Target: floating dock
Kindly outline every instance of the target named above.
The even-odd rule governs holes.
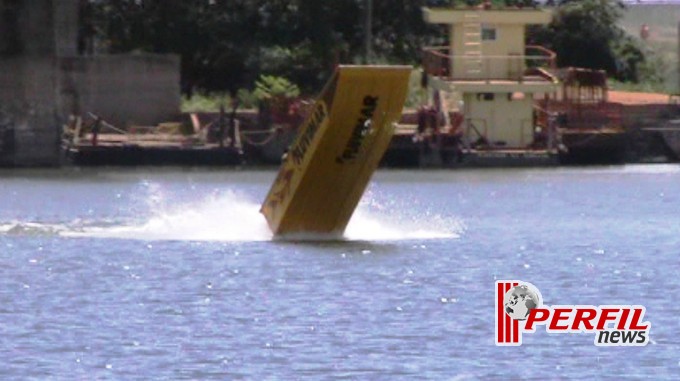
[[[198,117],[191,114],[193,124],[191,132],[182,131],[182,123],[176,122],[165,123],[155,126],[134,126],[128,129],[122,129],[106,122],[96,115],[90,113],[88,123],[79,116],[72,116],[69,124],[65,126],[62,138],[62,149],[66,161],[76,165],[119,165],[123,166],[150,165],[237,165],[242,163],[242,153],[240,141],[236,136],[238,128],[234,126],[228,126],[222,114],[215,117],[213,121],[202,125]],[[220,135],[220,129],[222,137],[210,135]]]
[[[317,234],[342,235],[371,177],[387,148],[393,135],[395,123],[399,120],[406,97],[412,68],[408,66],[340,66],[325,87],[284,158],[279,173],[263,203],[261,209],[274,235]]]

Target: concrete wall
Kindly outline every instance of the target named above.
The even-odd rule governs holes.
[[[16,52],[20,49],[18,29],[18,4],[10,3],[6,0],[0,0],[0,56],[5,56]]]
[[[142,55],[119,55],[84,57],[65,57],[59,59],[60,80],[59,85],[61,102],[60,103],[61,115],[78,114],[87,115],[88,111],[100,116],[109,122],[122,128],[132,125],[153,125],[180,116],[180,64],[179,57],[174,55],[162,55],[144,54]]]
[[[532,121],[533,99],[531,94],[526,94],[522,99],[511,98],[511,93],[492,93],[493,99],[485,100],[483,94],[466,93],[464,97],[465,105],[464,115],[474,124],[478,131],[487,137],[494,144],[504,143],[506,147],[525,147],[533,142],[533,128]],[[469,139],[473,141],[479,138],[474,131],[470,131]]]
[[[462,24],[456,24],[451,27],[453,37],[450,43],[451,50],[456,57],[452,62],[454,77],[463,79],[468,78],[516,79],[524,72],[525,64],[523,57],[525,53],[525,26],[510,24],[483,24],[496,29],[496,40],[485,40],[481,42],[482,64],[480,68],[483,73],[468,75],[467,70],[468,66],[464,61],[470,58],[462,58],[466,51],[465,46],[465,37],[466,27]]]
[[[3,32],[0,55],[0,166],[47,166],[58,165],[60,161],[59,147],[60,121],[57,105],[57,88],[55,30],[54,26],[56,2],[49,0],[0,0],[0,8],[2,15],[0,28]],[[76,4],[76,0],[63,0],[59,5]]]
[[[73,56],[77,54],[78,16],[78,0],[0,0],[0,53],[4,52],[11,46],[12,54]]]
[[[56,85],[55,58],[46,57],[18,57],[0,60],[0,140],[0,166],[53,166],[59,164],[59,150],[60,120],[55,100],[57,96]]]
[[[25,0],[17,5],[18,28],[20,51],[21,54],[32,56],[41,55],[55,55],[55,43],[53,1],[49,0]]]
[[[180,113],[180,76],[179,57],[170,55],[126,55],[83,57],[77,55],[78,19],[78,0],[0,0],[0,166],[55,166],[60,164],[60,137],[63,124],[70,114],[96,113],[112,123],[124,127],[130,124],[153,124],[173,118]]]
[[[77,49],[78,32],[79,26],[78,22],[79,6],[79,0],[58,0],[58,6],[54,6],[53,13],[54,39],[54,48],[56,55],[61,57],[68,56],[74,56],[78,54]]]

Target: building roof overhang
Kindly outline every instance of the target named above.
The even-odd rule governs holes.
[[[429,23],[436,24],[459,24],[470,21],[470,15],[474,15],[474,21],[481,23],[498,24],[521,25],[537,25],[550,23],[552,19],[552,14],[549,10],[529,8],[512,8],[485,10],[473,8],[471,9],[437,8],[423,7],[422,9],[424,20]]]

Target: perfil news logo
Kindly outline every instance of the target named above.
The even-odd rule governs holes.
[[[541,292],[531,283],[515,280],[496,281],[496,346],[518,346],[522,344],[522,333],[535,333],[537,325],[544,325],[547,332],[552,333],[595,333],[594,346],[644,346],[648,344],[651,322],[642,322],[646,307],[638,305],[561,305],[543,306]]]

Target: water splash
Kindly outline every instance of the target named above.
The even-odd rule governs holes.
[[[395,210],[391,213],[377,212],[369,206],[362,203],[355,212],[345,232],[345,238],[352,240],[394,240],[429,239],[458,238],[464,229],[463,223],[454,218],[445,218],[439,215],[432,215],[427,213],[414,217],[407,214],[400,214],[400,210]]]
[[[234,192],[227,192],[198,202],[177,204],[170,206],[154,201],[154,208],[150,209],[147,216],[140,216],[134,221],[114,223],[110,221],[90,221],[86,223],[78,220],[67,224],[56,224],[25,222],[15,222],[8,224],[0,224],[0,234],[9,235],[55,235],[69,237],[83,237],[151,240],[217,241],[267,241],[273,238],[264,218],[259,212],[259,204]],[[425,213],[421,216],[410,217],[405,213],[400,214],[400,208],[386,210],[379,205],[367,194],[352,218],[343,238],[349,240],[396,240],[457,238],[464,228],[459,221]],[[330,238],[319,236],[305,236],[305,239],[317,240]]]
[[[632,164],[623,166],[623,173],[632,174],[652,174],[656,175],[661,174],[675,174],[680,172],[680,167],[676,164]]]
[[[673,175],[680,172],[680,167],[676,164],[628,164],[624,165],[617,165],[597,167],[587,168],[583,168],[565,167],[549,171],[552,173],[558,172],[561,174],[571,174],[579,176],[592,175],[633,175]],[[547,171],[544,169],[535,169],[538,171]]]
[[[151,215],[147,220],[140,223],[108,227],[93,227],[84,229],[80,232],[68,232],[63,235],[77,236],[153,240],[227,241],[260,241],[272,239],[272,235],[268,228],[265,220],[259,212],[259,205],[233,192],[228,192],[220,196],[213,196],[200,202],[182,204],[169,207],[154,201],[155,208],[151,210]]]

